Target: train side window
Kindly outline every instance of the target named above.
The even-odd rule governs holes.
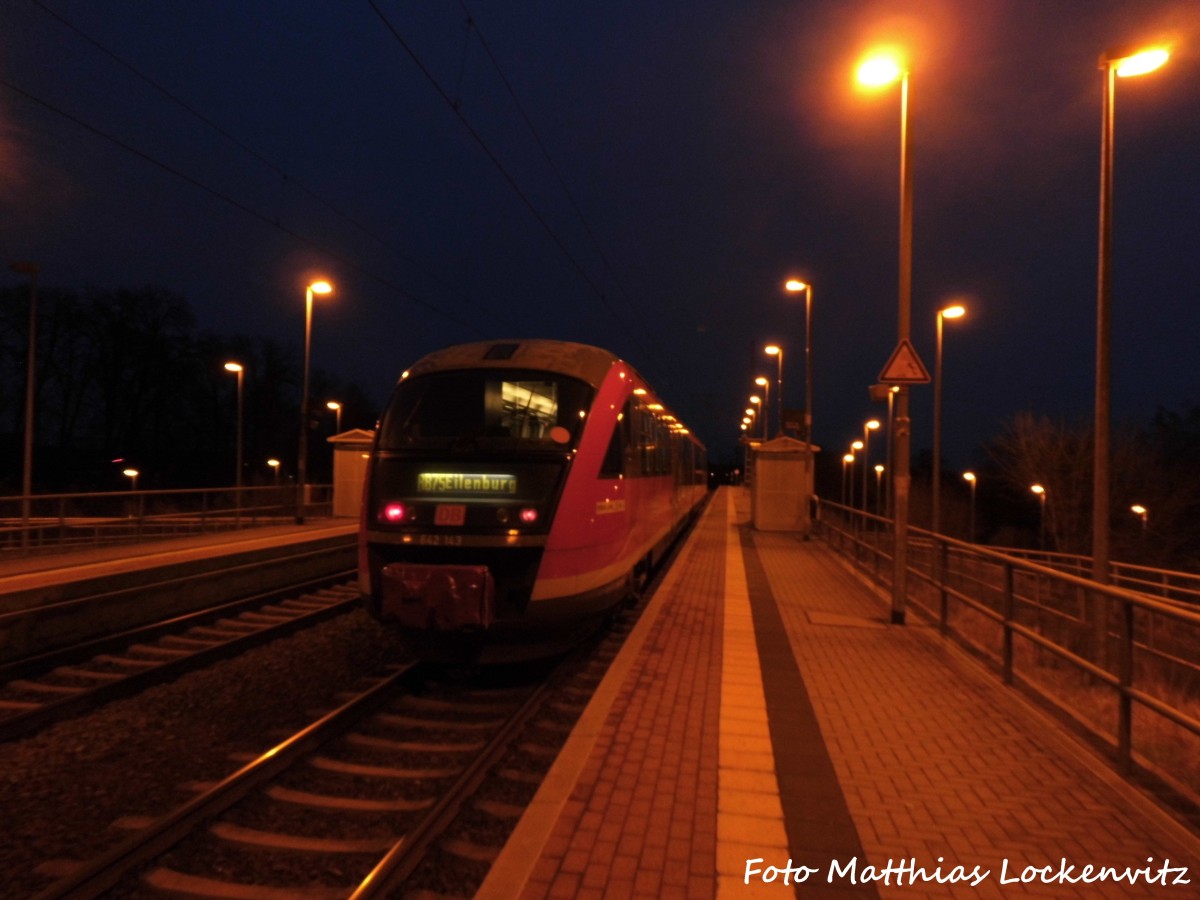
[[[625,464],[627,408],[625,412],[620,413],[615,421],[612,435],[600,468],[599,476],[605,478],[618,478],[624,474]]]

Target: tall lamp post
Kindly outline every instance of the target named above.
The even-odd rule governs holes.
[[[784,284],[788,292],[805,292],[805,383],[804,440],[811,446],[805,460],[811,461],[812,456],[813,394],[812,325],[813,291],[811,284],[791,278]]]
[[[863,453],[863,465],[865,470],[867,461],[865,454],[865,446],[863,441],[859,440],[855,440],[850,444],[852,457],[851,458],[852,468],[851,473],[850,496],[850,506],[853,508],[855,495],[854,484],[854,478],[855,472],[853,468],[853,464],[857,461],[857,454]],[[863,501],[865,505],[865,497]]]
[[[28,275],[30,279],[26,371],[26,392],[23,443],[22,488],[22,548],[28,548],[31,510],[35,396],[36,323],[37,301],[37,278],[41,267],[31,262],[17,261],[10,264],[10,269],[15,273]]]
[[[777,397],[777,433],[782,435],[784,430],[783,411],[782,379],[783,365],[783,350],[781,346],[772,344],[764,347],[764,352],[768,355],[777,357],[777,377],[776,381]]]
[[[900,207],[898,305],[898,345],[908,342],[910,336],[911,314],[912,207],[913,201],[911,155],[911,134],[908,121],[910,74],[905,64],[894,56],[874,55],[863,62],[856,71],[859,84],[869,87],[881,87],[900,82]],[[896,396],[895,411],[894,456],[892,474],[894,537],[891,622],[904,625],[908,575],[907,568],[908,549],[907,545],[911,472],[911,428],[908,387],[902,384]]]
[[[308,437],[309,372],[310,366],[313,296],[329,294],[333,287],[326,281],[320,280],[310,283],[306,288],[305,333],[302,384],[300,411],[301,415],[297,468],[297,499],[295,520],[296,524],[303,524],[305,520],[304,509],[305,502]]]
[[[847,467],[852,465],[855,460],[853,453],[848,452],[842,456],[842,488],[841,493],[843,506],[850,506],[850,500],[847,493]]]
[[[1140,504],[1133,504],[1130,508],[1133,513],[1139,517],[1143,534],[1145,533],[1148,525],[1148,511],[1146,507]]]
[[[970,490],[970,543],[976,543],[976,499],[977,477],[973,471],[966,471],[962,476],[964,480],[968,482]]]
[[[768,438],[769,403],[770,385],[769,379],[761,375],[755,378],[755,384],[763,389],[764,395],[762,407],[762,436],[764,443]]]
[[[1039,483],[1035,483],[1029,488],[1038,498],[1040,506],[1039,513],[1039,549],[1045,551],[1045,520],[1046,490],[1044,486]]]
[[[1136,50],[1111,50],[1101,55],[1099,62],[1103,77],[1097,311],[1097,323],[1092,534],[1092,578],[1101,583],[1108,583],[1110,524],[1110,445],[1111,256],[1113,202],[1113,159],[1115,78],[1144,74],[1155,70],[1166,62],[1170,52],[1162,48]],[[1094,627],[1099,635],[1106,626],[1100,616]]]
[[[881,423],[877,420],[873,419],[864,423],[863,432],[862,501],[862,508],[864,512],[869,512],[868,493],[869,444],[870,432],[879,428]]]
[[[325,406],[335,413],[335,433],[340,435],[341,431],[342,403],[335,401],[328,401]]]
[[[237,410],[236,433],[236,447],[235,456],[236,460],[235,481],[235,487],[240,492],[243,480],[243,453],[244,415],[243,388],[244,368],[240,363],[230,361],[224,364],[225,370],[236,374],[237,382]]]
[[[230,361],[224,364],[224,369],[236,374],[237,382],[237,409],[235,463],[235,525],[240,523],[243,478],[244,416],[243,390],[244,368],[240,363]]]
[[[885,469],[884,464],[875,464],[874,469],[876,476],[876,486],[877,490],[876,499],[876,515],[883,516],[883,498],[882,479]]]
[[[939,534],[941,525],[941,505],[940,498],[941,476],[941,451],[943,338],[943,320],[961,318],[965,313],[965,308],[961,305],[955,304],[938,311],[936,318],[936,337],[934,391],[934,417],[931,531],[935,534]]]

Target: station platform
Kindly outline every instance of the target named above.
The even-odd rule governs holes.
[[[749,496],[743,488],[721,488],[618,656],[476,896],[488,900],[551,898],[952,897],[1200,897],[1200,837],[1119,777],[1099,757],[912,615],[905,626],[889,625],[889,603],[821,543],[749,528]]]
[[[238,530],[214,531],[188,536],[133,543],[86,547],[41,555],[0,557],[0,612],[5,609],[4,597],[35,589],[43,589],[119,574],[162,568],[202,559],[223,557],[233,553],[269,549],[297,543],[351,535],[357,533],[357,521],[350,519],[317,518],[304,523],[260,526]]]

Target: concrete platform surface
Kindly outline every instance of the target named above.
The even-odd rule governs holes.
[[[651,602],[476,896],[480,898],[771,897],[1164,897],[1200,897],[1200,838],[1128,784],[1088,749],[920,622],[891,626],[885,601],[820,542],[750,530],[748,500],[742,488],[721,488]]]

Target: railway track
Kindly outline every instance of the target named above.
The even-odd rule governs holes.
[[[221,897],[376,898],[393,896],[416,875],[428,883],[447,877],[454,886],[481,878],[548,767],[613,652],[574,655],[552,671],[501,685],[431,683],[429,669],[414,663],[398,669],[214,785],[196,785],[193,799],[158,819],[124,822],[132,833],[126,841],[37,894],[39,899],[180,895]],[[464,816],[496,819],[491,826],[460,826]]]
[[[186,768],[171,781],[191,798],[172,810],[169,791],[158,809],[139,806],[140,816],[107,820],[126,835],[99,848],[88,862],[41,857],[28,880],[41,882],[36,898],[203,896],[253,898],[364,898],[411,896],[470,896],[483,881],[602,678],[668,568],[664,565],[651,578],[640,601],[606,630],[552,667],[491,669],[476,673],[449,673],[413,664],[392,670],[330,711],[313,712],[317,720],[283,740],[250,741],[251,746],[272,748],[264,753],[232,758],[238,770],[216,782],[190,784]]]
[[[22,737],[50,725],[81,714],[101,704],[126,697],[179,676],[354,609],[359,605],[359,594],[351,579],[354,573],[348,572],[241,599],[82,643],[0,667],[0,741]]]

